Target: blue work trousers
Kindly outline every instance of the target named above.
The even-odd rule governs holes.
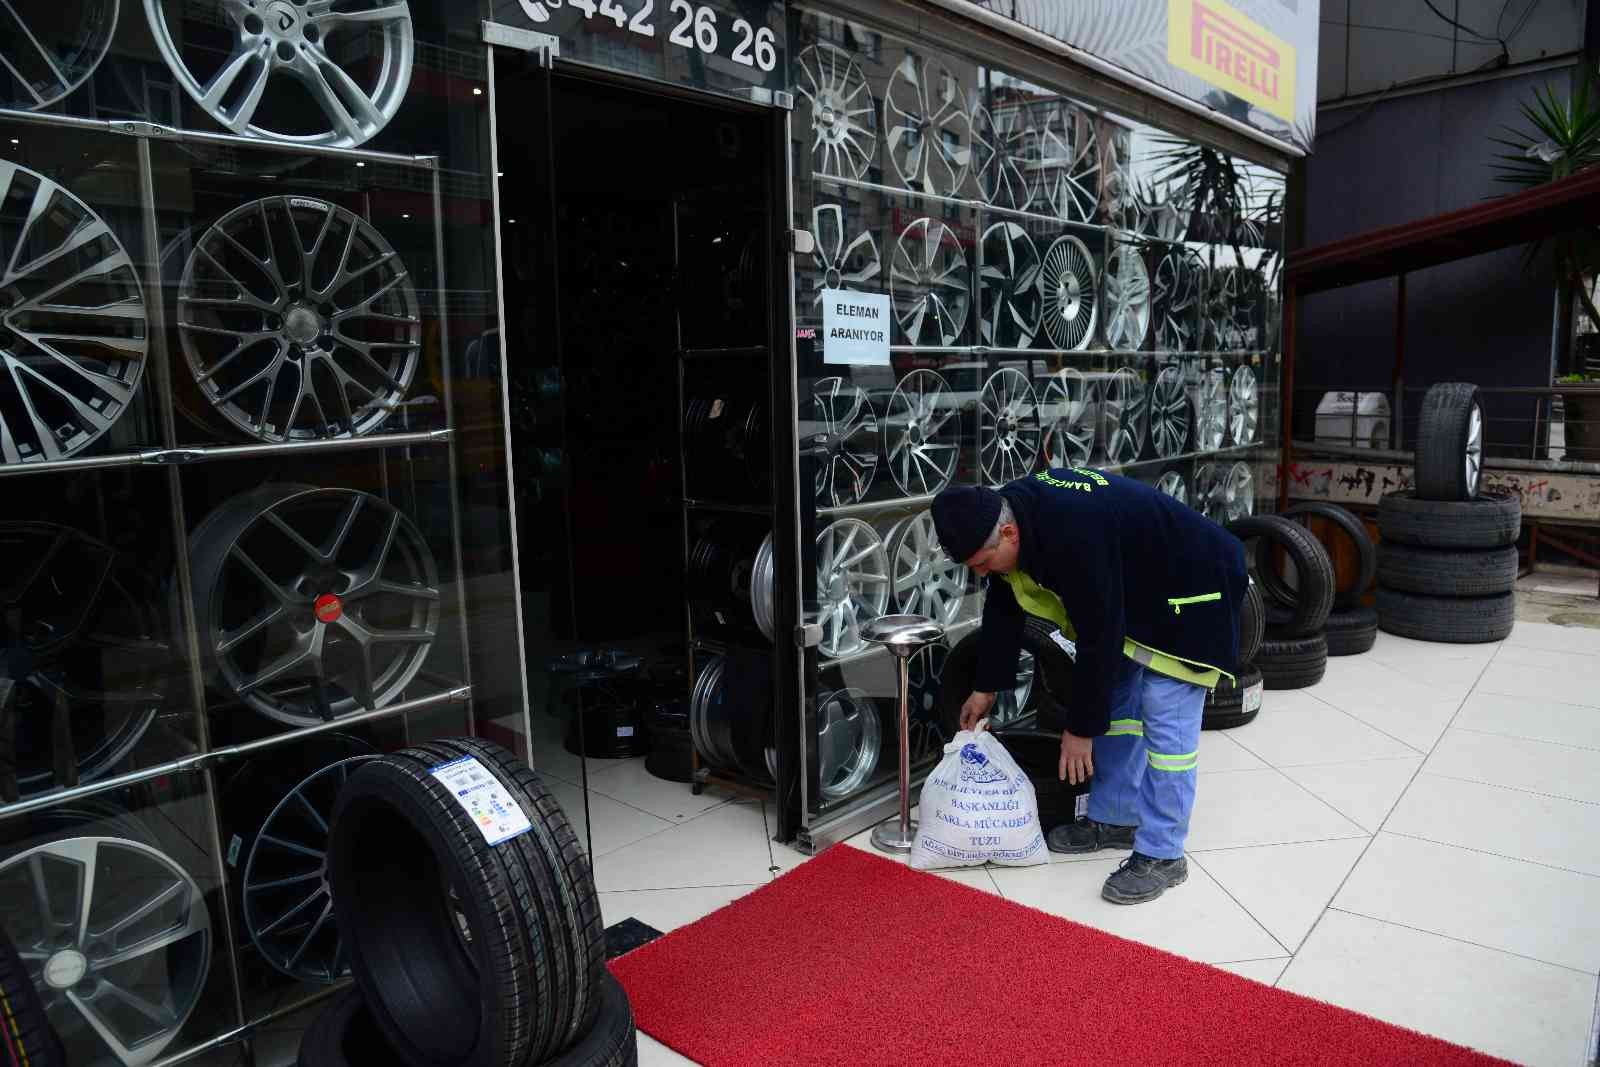
[[[1114,689],[1110,730],[1093,742],[1093,774],[1088,807],[1089,819],[1117,826],[1136,826],[1135,851],[1160,860],[1182,857],[1195,795],[1197,754],[1206,689],[1180,681],[1129,662],[1129,671]]]

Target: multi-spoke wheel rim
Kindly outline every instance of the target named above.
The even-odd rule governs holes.
[[[1150,326],[1152,289],[1149,274],[1140,251],[1136,246],[1118,245],[1110,255],[1103,276],[1106,293],[1106,335],[1108,345],[1115,350],[1136,351],[1142,348]]]
[[[759,629],[768,640],[774,639],[774,624],[775,566],[773,538],[770,532],[763,541],[757,553],[752,571],[750,592],[752,613]]]
[[[1039,280],[1043,301],[1043,321],[1046,334],[1058,349],[1081,350],[1093,339],[1097,299],[1097,282],[1093,259],[1087,247],[1078,238],[1068,235],[1059,238],[1051,244],[1045,255]]]
[[[236,134],[306,145],[356,147],[374,138],[399,111],[411,78],[414,47],[412,20],[405,0],[218,0],[216,21],[188,15],[197,9],[168,0],[144,0],[155,43],[179,84],[214,120]],[[216,70],[195,70],[184,56],[184,45],[192,55],[228,53]],[[372,73],[364,85],[341,66],[339,59],[348,56],[351,65]],[[317,121],[305,122],[307,96],[321,113]],[[169,21],[168,8],[183,10]],[[291,128],[284,129],[282,120],[292,117]],[[299,93],[283,83],[298,82]],[[184,25],[175,33],[173,21]]]
[[[415,373],[422,347],[418,301],[407,270],[382,236],[367,222],[337,205],[301,197],[274,197],[248,203],[224,216],[199,239],[186,267],[178,295],[178,328],[190,371],[206,399],[239,430],[267,442],[362,436],[379,428],[405,396]]]
[[[1464,471],[1467,494],[1469,498],[1477,496],[1481,476],[1483,449],[1483,416],[1481,406],[1474,403],[1470,409],[1464,461]]]
[[[261,826],[245,860],[242,889],[243,922],[252,941],[270,965],[297,982],[333,983],[348,971],[348,959],[334,918],[331,891],[326,878],[326,848],[334,798],[355,767],[375,757],[358,756],[334,762],[294,786],[273,809]]]
[[[1083,466],[1092,457],[1096,443],[1103,389],[1098,382],[1091,382],[1080,372],[1072,368],[1064,368],[1051,377],[1045,387],[1040,407],[1040,419],[1044,429],[1043,448],[1047,464],[1053,468]]]
[[[1158,342],[1161,347],[1174,351],[1188,351],[1194,349],[1194,315],[1199,288],[1200,266],[1197,257],[1187,249],[1175,247],[1167,250],[1159,260],[1152,282],[1152,304],[1158,331]]]
[[[876,770],[881,750],[881,726],[874,702],[864,691],[846,687],[827,694],[819,702],[818,750],[821,790],[825,799],[835,800],[852,794],[868,782]]]
[[[1042,299],[1040,284],[1041,261],[1036,247],[1021,225],[1002,220],[985,231],[982,241],[983,265],[979,274],[980,296],[980,334],[987,345],[1002,348],[1028,348],[1039,330]]]
[[[875,238],[870,231],[863,231],[846,241],[845,211],[841,204],[820,204],[813,207],[812,230],[816,244],[812,260],[816,271],[814,306],[820,315],[824,291],[846,288],[860,290],[869,286],[881,274],[881,257]]]
[[[1170,243],[1183,241],[1187,236],[1190,219],[1189,212],[1180,205],[1187,194],[1180,190],[1176,191],[1168,184],[1151,190],[1151,196],[1146,205],[1146,229],[1159,240]]]
[[[1099,200],[1100,166],[1092,116],[1072,103],[1058,102],[1049,107],[1039,133],[1039,151],[1040,195],[1057,217],[1064,220],[1089,223],[1093,221]]]
[[[1114,464],[1126,464],[1135,461],[1143,450],[1149,413],[1145,383],[1136,373],[1126,367],[1115,372],[1107,383],[1102,407],[1104,423],[1103,434],[1108,459]]]
[[[70,1040],[95,1041],[123,1067],[142,1067],[155,1061],[181,1030],[203,992],[211,955],[211,926],[201,890],[180,865],[160,851],[140,842],[118,837],[66,837],[30,848],[0,862],[0,883],[9,906],[7,928],[57,1030]]]
[[[990,726],[996,728],[1008,725],[1025,716],[1031,709],[1029,701],[1032,694],[1034,678],[1034,659],[1031,653],[1022,650],[1018,660],[1016,683],[1012,689],[1000,691],[989,715]]]
[[[1221,368],[1213,368],[1202,375],[1196,393],[1196,447],[1202,451],[1213,451],[1223,446],[1228,430],[1228,393],[1226,372]]]
[[[1113,126],[1109,135],[1103,139],[1102,182],[1102,215],[1110,226],[1132,233],[1142,233],[1147,223],[1145,203],[1139,197],[1132,171],[1132,133],[1119,126]]]
[[[997,486],[1029,474],[1038,458],[1040,439],[1039,412],[1035,395],[1026,376],[1014,368],[1002,368],[989,378],[981,391],[979,401],[979,461],[984,478],[990,485]]]
[[[815,173],[828,176],[860,179],[875,158],[877,137],[872,120],[873,100],[866,78],[848,53],[832,45],[820,42],[803,49],[797,58],[796,91],[807,101],[811,114],[813,168]]]
[[[953,195],[962,187],[970,160],[971,125],[960,82],[943,63],[921,60],[909,54],[904,56],[891,77],[884,98],[884,124],[887,149],[893,167],[906,187],[931,195]]]
[[[1229,426],[1233,444],[1248,444],[1255,442],[1259,419],[1259,396],[1255,375],[1248,366],[1241,365],[1233,370],[1228,384]]]
[[[858,502],[865,497],[874,479],[879,459],[879,423],[865,390],[839,377],[818,379],[813,388],[809,426],[820,449],[815,484],[816,501],[821,506],[839,506]]]
[[[1205,346],[1211,350],[1220,351],[1230,350],[1235,346],[1237,332],[1234,321],[1239,281],[1237,270],[1233,267],[1223,266],[1207,271],[1206,295]]]
[[[959,457],[961,434],[959,411],[943,377],[931,370],[918,370],[908,374],[900,381],[890,399],[885,430],[889,468],[898,488],[907,496],[937,494],[947,485],[953,476]]]
[[[968,571],[963,562],[951,559],[940,546],[931,513],[923,512],[895,525],[885,543],[891,567],[891,595],[895,612],[922,615],[946,624],[953,622],[960,613],[968,582]]]
[[[816,544],[818,602],[823,633],[821,648],[826,656],[836,657],[856,652],[867,646],[860,634],[863,626],[886,613],[890,592],[890,567],[884,545],[871,526],[859,519],[836,520],[817,535]]]
[[[1164,368],[1158,375],[1151,392],[1150,413],[1150,431],[1152,443],[1157,455],[1162,458],[1169,458],[1184,451],[1188,441],[1191,418],[1187,391],[1181,370],[1175,365]]]
[[[159,634],[157,615],[132,563],[114,550],[77,531],[47,523],[0,523],[0,557],[12,561],[12,569],[0,585],[0,663],[20,652],[27,665],[11,696],[15,728],[16,781],[21,795],[28,796],[68,783],[56,779],[56,760],[69,761],[80,785],[102,777],[124,759],[145,733],[165,700],[158,681],[167,649]],[[71,744],[69,753],[57,751],[61,740]]]
[[[140,384],[146,361],[148,332],[142,288],[130,258],[110,228],[89,208],[59,184],[27,168],[0,161],[0,200],[10,217],[0,231],[0,463],[27,463],[70,458],[90,447],[127,411]]]
[[[1026,210],[1034,199],[1036,187],[1032,172],[1038,161],[1038,137],[1021,108],[1013,105],[1000,108],[998,114],[981,105],[973,111],[972,148],[974,166],[981,196],[989,205],[1016,210]]]
[[[92,76],[108,52],[118,20],[120,0],[70,0],[66,6],[33,3],[31,12],[27,2],[1,4],[0,35],[0,85],[8,83],[15,94],[11,99],[0,98],[0,106],[36,110],[50,106],[78,89]],[[71,34],[71,40],[63,40],[63,32]]]
[[[1188,504],[1188,489],[1181,474],[1176,471],[1169,471],[1161,476],[1154,485],[1156,489],[1184,504]]]
[[[1223,525],[1227,522],[1226,481],[1216,464],[1207,463],[1197,469],[1193,481],[1191,506],[1213,521]]]
[[[261,488],[227,503],[198,527],[189,544],[194,563],[197,621],[204,653],[218,684],[258,713],[295,726],[324,722],[323,709],[336,716],[385,706],[398,698],[420,669],[438,632],[440,592],[434,558],[420,532],[402,513],[375,496],[351,490],[278,485]]]
[[[962,335],[970,309],[970,273],[965,253],[955,235],[942,222],[923,217],[910,223],[897,239],[891,270],[890,287],[897,324],[908,342],[914,345],[952,345]]]
[[[1223,509],[1227,523],[1252,515],[1254,511],[1254,495],[1253,474],[1250,466],[1242,461],[1234,464],[1221,486]]]

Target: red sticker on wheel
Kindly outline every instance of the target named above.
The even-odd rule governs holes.
[[[337,621],[342,615],[343,609],[342,602],[338,596],[331,593],[320,595],[314,602],[314,612],[318,620],[324,623],[331,623]]]

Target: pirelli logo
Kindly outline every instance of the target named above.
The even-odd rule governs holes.
[[[1169,0],[1168,62],[1288,122],[1294,121],[1295,51],[1292,46],[1220,0]]]

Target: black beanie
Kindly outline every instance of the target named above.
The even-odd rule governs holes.
[[[941,546],[951,559],[963,563],[980,550],[991,535],[1000,516],[1003,502],[1002,497],[992,489],[976,486],[956,486],[943,490],[933,501],[931,511]]]

